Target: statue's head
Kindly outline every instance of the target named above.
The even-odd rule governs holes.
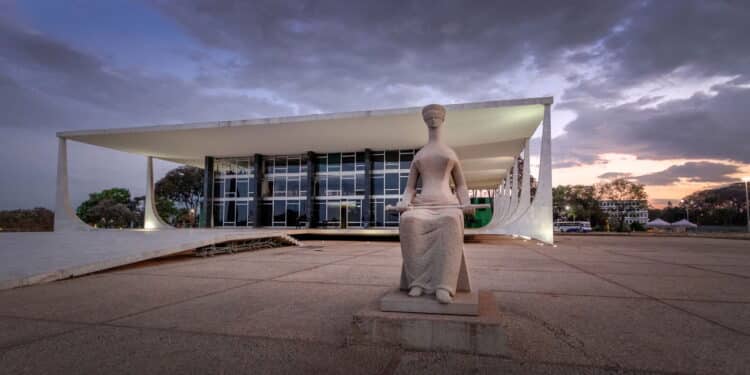
[[[445,107],[437,104],[432,104],[425,106],[422,110],[422,117],[428,128],[439,128],[443,123],[445,119],[446,111]]]

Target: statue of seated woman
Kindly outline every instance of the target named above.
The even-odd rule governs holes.
[[[403,261],[401,280],[401,289],[409,291],[409,296],[415,297],[424,294],[434,294],[440,303],[451,303],[456,291],[470,291],[469,280],[463,252],[464,213],[473,214],[463,173],[456,153],[440,139],[440,129],[445,119],[446,110],[443,106],[432,104],[423,108],[422,115],[429,131],[429,142],[417,152],[411,166],[407,184],[402,199],[396,207],[401,213],[399,230]],[[416,195],[418,178],[422,181],[421,193]],[[454,196],[450,185],[452,177],[456,193]]]

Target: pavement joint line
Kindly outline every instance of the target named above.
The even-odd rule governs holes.
[[[392,285],[382,284],[356,283],[343,283],[320,281],[316,281],[294,280],[274,280],[263,280],[269,282],[286,283],[307,284],[326,285],[347,286],[370,287],[398,287],[397,283]]]
[[[132,317],[138,315],[151,312],[159,309],[176,305],[192,301],[198,299],[223,293],[228,291],[247,286],[261,282],[260,280],[255,280],[230,287],[206,293],[199,295],[176,301],[152,307],[147,309],[132,313],[127,314],[99,322],[101,324],[106,324],[115,321]]]
[[[722,275],[742,278],[745,279],[750,279],[749,276],[740,275],[736,274],[723,272],[710,269],[701,268],[696,266],[692,264],[682,264],[653,259],[643,256],[629,254],[625,254],[612,250],[606,250],[609,252],[618,255],[651,260],[657,263],[684,267],[699,270],[706,272],[715,273]],[[721,266],[720,264],[716,266]]]
[[[686,314],[700,319],[745,337],[750,337],[750,333],[747,333],[725,325],[713,319],[708,318],[668,302],[666,300],[655,297],[643,292],[641,292],[626,285],[613,280],[611,280],[598,274],[581,269],[582,271],[590,275],[623,288],[632,292],[646,297],[678,311],[680,311]],[[550,255],[544,254],[547,256],[560,262],[580,269],[580,267],[567,263]],[[532,251],[537,251],[536,249],[532,249]]]
[[[348,344],[344,341],[343,345],[321,340],[312,340],[304,338],[297,338],[277,337],[257,335],[242,335],[217,332],[171,328],[140,326],[136,326],[119,323],[89,323],[85,328],[92,328],[101,327],[116,328],[186,334],[200,336],[207,336],[233,338],[244,340],[264,340],[282,342],[323,345],[334,348],[363,347],[368,345],[352,344]],[[476,354],[463,354],[477,357],[494,358],[520,363],[541,364],[545,365],[581,368],[599,369],[613,371],[631,371],[642,372],[652,374],[667,374],[682,375],[687,373],[633,368],[629,368],[610,366],[602,366],[569,362],[557,362],[519,359],[502,355],[498,356],[478,353]],[[430,351],[424,351],[409,349],[392,348],[401,357],[404,353],[430,353]],[[437,352],[446,355],[451,355],[451,352]],[[386,371],[382,374],[389,374]],[[383,346],[376,345],[378,348]]]
[[[195,279],[223,280],[240,281],[262,281],[267,279],[251,278],[222,277],[220,276],[207,276],[178,274],[166,274],[133,272],[133,273],[127,272],[129,273],[118,273],[118,275],[137,276],[167,277],[169,277]]]
[[[490,291],[496,293],[525,294],[545,295],[552,297],[556,297],[560,296],[565,297],[605,298],[614,299],[634,299],[636,300],[643,299],[649,300],[653,298],[642,296],[619,296],[597,295],[585,294],[567,293],[547,292],[525,291],[494,289],[487,289]],[[739,304],[745,304],[750,305],[750,301],[724,300],[689,299],[685,298],[661,298],[666,301],[683,302],[710,303]]]
[[[400,365],[403,352],[399,350],[394,352],[385,368],[381,371],[379,375],[391,375],[395,374],[397,370]]]
[[[602,359],[608,363],[612,364],[614,368],[619,369],[623,368],[618,362],[601,353],[590,353],[586,350],[586,346],[584,341],[566,330],[551,323],[540,317],[536,316],[529,312],[517,311],[506,306],[498,306],[499,312],[508,312],[521,318],[537,324],[550,333],[558,340],[573,350],[580,353],[587,359],[592,360]]]

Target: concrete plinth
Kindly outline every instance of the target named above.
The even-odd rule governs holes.
[[[380,310],[388,312],[422,313],[431,314],[479,316],[479,297],[476,291],[468,293],[456,293],[453,299],[453,303],[447,304],[442,304],[437,301],[434,295],[425,295],[418,297],[411,297],[404,291],[396,290],[383,297],[380,301]]]
[[[479,292],[479,315],[474,316],[424,314],[381,311],[379,304],[374,304],[354,314],[352,324],[352,331],[349,340],[351,344],[373,344],[402,347],[408,349],[432,351],[444,351],[501,356],[508,356],[507,336],[502,327],[493,294],[489,292]]]

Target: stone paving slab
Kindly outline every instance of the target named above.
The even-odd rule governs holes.
[[[104,274],[40,285],[30,288],[22,288],[0,291],[0,315],[90,323],[106,321],[166,304],[187,300],[199,296],[227,289],[248,283],[247,281],[224,279],[211,279],[119,274]]]
[[[333,343],[343,343],[347,334],[352,314],[361,306],[384,294],[388,287],[369,287],[268,281],[237,288],[221,293],[175,305],[169,306],[113,322],[113,324],[136,327],[169,328],[190,331],[236,335],[323,341]]]
[[[61,334],[67,332],[86,326],[78,324],[16,318],[0,317],[0,346],[0,350],[11,347],[30,343],[43,338]]]
[[[654,300],[592,297],[535,295],[511,293],[496,293],[496,298],[500,309],[531,317],[564,330],[561,334],[568,336],[584,350],[601,356],[623,368],[647,369],[657,371],[696,372],[709,374],[719,367],[730,373],[740,373],[750,367],[750,337],[734,333],[698,317],[682,313],[668,306]]]
[[[80,330],[9,350],[0,352],[0,361],[3,367],[2,372],[9,374],[241,374],[353,374],[374,375],[381,374],[393,357],[395,350],[384,348],[368,348],[346,347],[290,340],[274,340],[235,336],[203,334],[165,330],[155,330],[120,327],[101,326]]]
[[[377,285],[397,287],[399,283],[401,269],[397,266],[373,266],[342,264],[331,264],[314,269],[297,273],[279,278],[277,278],[281,281],[314,282],[320,282],[342,284],[367,285]]]
[[[591,275],[583,273],[572,273],[537,271],[501,270],[482,268],[474,268],[469,270],[472,281],[472,286],[482,290],[507,291],[515,291],[545,293],[573,294],[624,297],[636,297],[636,294],[624,288]]]

